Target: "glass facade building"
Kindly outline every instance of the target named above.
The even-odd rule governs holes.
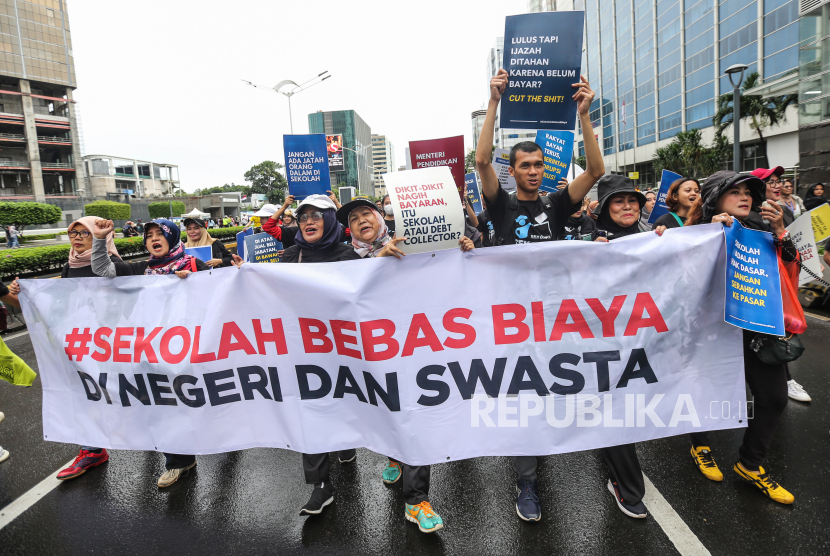
[[[801,156],[800,172],[803,184],[818,182],[825,183],[830,182],[830,0],[809,2],[804,0],[801,6],[799,56],[799,148]]]
[[[371,129],[359,115],[353,110],[324,112],[320,111],[308,115],[309,133],[314,134],[323,133],[327,135],[338,134],[343,134],[344,160],[345,172],[331,172],[332,187],[354,187],[359,194],[367,196],[374,195],[373,178],[374,173]]]
[[[395,151],[394,146],[385,135],[372,134],[372,157],[374,176],[374,188],[373,195],[380,196],[387,194],[383,178],[383,174],[396,171],[395,160]]]
[[[733,90],[723,71],[735,63],[749,65],[747,74],[758,70],[764,84],[798,72],[799,34],[799,1],[793,0],[585,0],[585,46],[583,54],[583,70],[596,94],[590,117],[609,171],[622,172],[636,171],[653,177],[648,167],[656,149],[666,144],[682,130],[704,129],[704,139],[709,142],[714,136],[713,119],[718,95]],[[754,133],[742,133],[742,143],[758,139]],[[784,128],[768,128],[764,134],[784,132]],[[581,141],[578,145],[580,155],[584,154]],[[797,142],[796,134],[791,132],[791,140]]]

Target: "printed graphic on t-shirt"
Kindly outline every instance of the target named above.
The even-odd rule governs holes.
[[[515,219],[516,225],[514,228],[516,244],[536,242],[537,241],[547,241],[552,239],[552,235],[549,223],[547,220],[540,224],[534,222],[526,215],[520,215]]]

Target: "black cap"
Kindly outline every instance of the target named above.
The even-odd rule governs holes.
[[[350,227],[348,222],[350,213],[355,209],[361,206],[367,207],[377,212],[379,212],[376,204],[366,197],[357,197],[344,205],[342,205],[340,209],[337,210],[336,215],[337,220],[346,227]]]
[[[638,199],[641,208],[645,206],[646,200],[645,195],[637,190],[632,180],[622,175],[613,174],[604,176],[598,181],[598,204],[593,213],[599,215],[609,198],[615,194],[622,193],[630,193],[635,195]]]
[[[189,223],[195,223],[199,226],[202,227],[206,227],[206,223],[203,219],[199,218],[192,217],[188,217],[183,220],[183,226],[186,228]]]

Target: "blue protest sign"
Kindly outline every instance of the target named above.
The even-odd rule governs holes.
[[[475,173],[465,174],[465,181],[467,201],[470,205],[475,213],[478,214],[482,212],[483,208],[480,190]]]
[[[247,260],[245,253],[245,240],[246,236],[253,235],[254,231],[253,228],[247,228],[242,231],[236,234],[236,239],[237,253],[243,260]]]
[[[746,229],[736,219],[731,227],[725,227],[725,236],[727,255],[725,318],[726,322],[740,328],[777,336],[785,336],[782,295],[776,250],[770,233]]]
[[[202,262],[206,262],[212,259],[212,246],[203,246],[201,247],[193,247],[185,248],[185,253],[194,257],[202,261]]]
[[[275,263],[280,261],[279,251],[283,250],[283,244],[268,233],[260,233],[258,234],[250,235],[245,238],[245,249],[247,256],[246,261],[254,263]]]
[[[572,157],[574,141],[574,133],[569,131],[560,131],[538,130],[535,141],[543,150],[545,169],[540,189],[550,192],[555,192],[560,179],[566,175]]]
[[[682,177],[678,174],[666,170],[662,171],[661,179],[656,201],[649,218],[648,223],[652,224],[661,216],[668,213],[669,211],[665,201],[670,187],[673,182]]]
[[[507,129],[551,129],[574,130],[576,122],[576,104],[571,98],[575,91],[572,85],[580,81],[583,35],[584,11],[558,11],[519,15],[507,17],[505,23],[503,68],[509,73],[508,85],[501,98],[500,127]]]
[[[286,165],[286,176],[289,188],[289,193],[299,200],[313,194],[326,194],[326,191],[331,189],[331,185],[326,138],[325,134],[312,134],[310,135],[284,135],[284,150]]]

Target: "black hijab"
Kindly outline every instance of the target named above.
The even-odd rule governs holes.
[[[808,189],[806,194],[803,200],[804,205],[807,210],[811,210],[823,204],[829,202],[822,197],[815,194],[815,187],[824,185],[820,183],[816,183],[811,185]]]

